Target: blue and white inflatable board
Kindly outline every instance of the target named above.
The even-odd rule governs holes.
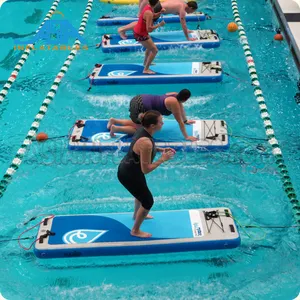
[[[218,35],[215,31],[211,30],[195,30],[189,33],[190,38],[196,38],[192,41],[187,40],[182,30],[180,31],[158,32],[151,33],[152,39],[158,49],[162,50],[171,48],[190,47],[198,47],[202,46],[204,48],[215,48],[220,46],[220,41]],[[134,39],[133,34],[129,34],[127,39],[122,39],[119,35],[115,34],[110,35],[106,34],[102,36],[102,40],[101,47],[103,52],[116,52],[137,51],[142,50],[143,46],[138,42]]]
[[[38,233],[34,251],[37,257],[42,258],[74,257],[85,256],[148,254],[155,253],[177,252],[207,250],[236,248],[240,245],[240,237],[236,225],[228,208],[210,208],[206,209],[196,209],[172,211],[163,211],[151,212],[154,218],[143,222],[140,230],[152,233],[152,237],[148,238],[140,238],[131,236],[130,231],[133,225],[132,213],[115,213],[84,215],[70,215],[56,216],[53,218],[46,218],[41,224]]]
[[[196,151],[221,151],[229,149],[229,139],[227,131],[227,125],[225,121],[221,120],[196,120],[196,123],[191,125],[186,125],[186,130],[189,136],[194,136],[199,138],[199,140],[194,142],[185,140],[181,132],[177,121],[173,120],[164,120],[164,124],[161,131],[155,133],[154,138],[157,147],[171,147],[177,150]],[[108,120],[99,120],[80,120],[75,123],[69,141],[68,149],[73,150],[94,151],[117,150],[127,151],[132,140],[132,136],[125,134],[120,134],[116,133],[116,137],[111,137],[107,128]]]
[[[126,25],[130,23],[138,21],[138,17],[117,17],[103,16],[97,20],[97,25],[100,26],[107,26],[122,25]],[[186,22],[192,22],[205,21],[206,17],[204,13],[202,12],[197,12],[190,14],[186,14]],[[160,22],[163,20],[167,23],[179,23],[180,21],[179,15],[175,15],[170,14],[166,15],[163,15],[163,18],[159,18],[156,22]]]
[[[220,62],[180,62],[176,63],[158,63],[150,68],[157,74],[143,74],[144,65],[140,64],[97,64],[89,78],[90,84],[95,85],[145,84],[185,83],[217,82],[222,81],[222,70]]]

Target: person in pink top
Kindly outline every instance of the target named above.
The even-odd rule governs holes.
[[[149,0],[149,4],[145,6],[140,15],[137,24],[133,27],[134,34],[134,38],[139,42],[146,48],[144,62],[144,67],[143,74],[154,74],[156,73],[149,69],[150,65],[154,59],[158,52],[157,48],[149,34],[151,32],[159,27],[164,26],[165,22],[163,21],[156,25],[153,25],[153,21],[154,13],[153,8],[158,2],[158,0]]]
[[[195,13],[198,8],[197,2],[192,0],[187,2],[180,0],[166,0],[162,3],[158,2],[153,9],[154,15],[153,21],[155,21],[163,14],[174,14],[179,16],[183,32],[187,40],[192,41],[197,39],[192,37],[188,34],[192,31],[188,29],[186,22],[186,14]],[[122,39],[127,39],[126,32],[133,29],[137,22],[135,21],[117,29],[119,34]],[[140,0],[139,8],[141,13],[147,4],[149,0]]]

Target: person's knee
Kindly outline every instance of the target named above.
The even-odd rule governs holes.
[[[151,49],[151,52],[155,54],[155,56],[158,52],[158,48],[155,46],[154,45]]]
[[[144,202],[143,200],[142,206],[144,209],[149,210],[151,209],[154,203],[154,201],[152,195],[148,197],[147,196],[147,200],[146,198]]]

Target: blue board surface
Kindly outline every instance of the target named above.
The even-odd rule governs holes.
[[[151,238],[143,239],[129,235],[134,222],[132,218],[132,213],[116,214],[87,215],[69,216],[59,216],[54,218],[51,230],[55,232],[55,236],[50,236],[49,240],[49,244],[65,244],[64,240],[71,242],[65,237],[71,238],[70,232],[82,230],[88,236],[80,238],[80,234],[74,234],[77,238],[75,243],[86,243],[92,240],[95,242],[121,242],[130,241],[151,240],[185,238],[192,238],[193,234],[189,216],[189,212],[187,210],[183,211],[167,212],[169,211],[155,212],[151,213],[155,219],[146,220],[142,225],[141,229],[144,231],[153,233]],[[91,231],[90,233],[86,230],[95,230],[95,232]],[[105,233],[100,232],[105,230]]]
[[[132,236],[130,233],[134,223],[132,217],[132,213],[113,213],[82,215],[74,215],[56,216],[48,218],[41,223],[34,251],[37,257],[43,258],[84,256],[141,254],[188,251],[220,249],[235,248],[240,244],[240,237],[230,211],[224,207],[218,209],[214,209],[167,211],[150,212],[155,219],[145,220],[141,226],[141,230],[152,233],[152,237],[148,238],[140,238]],[[206,213],[212,213],[216,214],[214,221],[210,219],[206,220]],[[45,237],[45,232],[49,233]]]
[[[198,120],[195,124],[189,125],[185,125],[188,136],[196,136],[203,141],[196,145],[186,141],[183,136],[176,120],[164,120],[164,124],[161,130],[155,133],[154,140],[161,147],[171,147],[176,150],[197,151],[218,151],[227,150],[229,147],[229,139],[223,134],[227,134],[226,126],[225,123],[219,120],[202,121]],[[98,151],[105,150],[116,150],[127,151],[132,141],[132,136],[124,133],[115,133],[115,137],[111,137],[107,128],[108,120],[99,120],[84,120],[85,124],[81,128],[77,136],[75,135],[79,140],[75,141],[72,140],[73,132],[71,135],[68,148],[71,150]],[[215,142],[212,140],[206,140],[206,136],[217,135],[219,140]],[[218,129],[220,125],[224,124],[223,129]],[[205,126],[204,131],[200,130],[201,126]],[[222,136],[227,139],[221,142]],[[77,132],[76,126],[74,131]]]
[[[103,16],[103,17],[98,19],[97,21],[97,25],[100,26],[105,26],[124,25],[129,24],[129,23],[138,21],[138,18],[134,16],[130,17],[118,17]],[[200,12],[196,12],[198,13],[191,14],[187,14],[186,17],[186,22],[192,22],[205,21],[206,19],[206,15]],[[178,15],[167,14],[169,15],[164,15],[163,18],[161,17],[157,20],[157,24],[163,20],[167,23],[179,23],[180,19]]]
[[[158,63],[150,68],[157,74],[148,75],[143,73],[144,67],[142,64],[104,64],[99,68],[95,69],[94,75],[89,78],[91,85],[124,84],[142,84],[147,83],[151,84],[158,83],[162,84],[165,83],[188,83],[211,82],[218,82],[222,80],[222,71],[210,67],[212,63],[207,63],[207,67],[200,64],[200,70],[199,67],[199,63],[187,62],[180,62],[176,63]]]
[[[155,142],[184,142],[185,140],[180,130],[179,126],[177,122],[172,120],[164,120],[164,124],[161,131],[156,132],[154,136]],[[98,133],[108,133],[109,131],[107,128],[107,120],[87,120],[84,127],[82,135],[87,138],[89,142],[93,142],[92,139],[93,136]],[[119,139],[123,142],[132,142],[132,136],[126,134],[116,135],[116,138],[110,138],[108,137],[100,142],[105,143],[111,143],[111,142]],[[188,135],[193,135],[193,125],[186,125],[186,128]]]
[[[198,39],[194,41],[187,41],[187,40],[182,30],[178,31],[156,32],[150,34],[153,41],[156,45],[159,50],[163,50],[171,48],[188,47],[198,47],[202,46],[204,48],[215,48],[220,46],[220,41],[216,33],[208,30],[204,31],[194,31],[188,34],[189,36]],[[133,34],[128,34],[126,39],[122,39],[119,35],[115,34],[105,35],[102,39],[102,51],[106,53],[111,52],[140,51],[140,50],[144,49],[142,45],[134,39]],[[198,38],[200,34],[201,38]]]
[[[122,73],[128,77],[133,76],[150,76],[143,73],[144,66],[141,64],[117,64],[119,65],[111,64],[104,64],[98,76],[106,76],[110,74],[117,76],[121,75]],[[157,75],[174,75],[191,74],[192,67],[192,63],[188,62],[183,62],[181,63],[161,63],[151,66],[151,70],[155,71]]]

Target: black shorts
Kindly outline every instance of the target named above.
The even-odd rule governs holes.
[[[137,124],[141,124],[140,120],[139,119],[139,114],[146,112],[143,105],[142,96],[140,95],[136,95],[138,96],[133,97],[130,102],[130,106],[129,110],[130,114],[130,117],[133,122]]]
[[[136,41],[141,42],[146,41],[150,39],[149,35],[145,36],[140,35],[134,32],[134,37]]]
[[[122,162],[119,166],[118,171],[118,178],[121,184],[129,191],[132,196],[136,198],[139,202],[141,202],[142,207],[147,210],[150,210],[153,205],[154,202],[153,197],[147,185],[146,179],[144,175],[145,174],[139,174],[131,173],[130,170],[126,169],[126,167],[122,166]]]

